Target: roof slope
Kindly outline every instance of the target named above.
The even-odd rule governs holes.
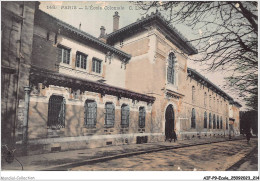
[[[198,52],[196,48],[188,42],[188,40],[175,28],[167,23],[165,19],[161,14],[161,13],[157,11],[154,13],[153,11],[149,16],[147,13],[146,17],[142,17],[142,19],[139,19],[135,22],[115,31],[107,35],[107,42],[111,44],[115,43],[114,42],[117,38],[130,36],[131,32],[132,31],[141,27],[145,27],[143,26],[148,25],[151,23],[155,23],[162,27],[163,29],[166,33],[166,38],[173,42],[176,46],[187,54],[190,55],[197,54]]]
[[[217,93],[224,95],[222,96],[227,97],[225,98],[231,102],[229,103],[235,104],[241,107],[242,107],[242,105],[235,101],[234,100],[233,98],[226,93],[213,83],[204,76],[195,70],[191,68],[188,67],[187,70],[189,76],[192,76],[192,74],[195,78],[200,79],[205,82],[203,83],[206,84],[207,84],[210,89],[211,86],[211,89],[215,89]]]
[[[56,29],[57,33],[58,32],[60,27],[66,31],[69,31],[75,35],[85,39],[86,40],[90,41],[98,46],[103,48],[107,50],[107,51],[111,51],[111,52],[121,56],[126,59],[127,59],[127,62],[131,57],[132,56],[110,45],[105,43],[97,38],[77,28],[65,22],[50,15],[43,11],[39,10],[37,10],[36,14],[35,23],[52,29]]]

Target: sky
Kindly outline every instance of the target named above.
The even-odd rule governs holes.
[[[40,9],[53,16],[73,26],[78,28],[81,23],[81,30],[82,30],[96,37],[98,37],[100,33],[100,27],[103,26],[105,27],[108,34],[112,32],[113,22],[113,16],[116,10],[118,12],[120,17],[119,28],[121,28],[136,21],[140,17],[145,16],[143,11],[136,6],[132,3],[124,1],[109,1],[111,2],[103,1],[89,1],[85,2],[69,1],[51,1],[43,1],[40,5]],[[196,63],[190,60],[188,62],[188,67],[195,69],[223,90],[241,104],[243,105],[241,110],[245,109],[244,101],[237,99],[240,97],[234,95],[231,91],[224,86],[225,82],[224,78],[229,73],[220,71],[212,72],[207,72],[203,70],[207,67],[200,63]],[[189,40],[194,39],[197,33],[192,30],[184,25],[178,25],[172,25],[185,37]]]

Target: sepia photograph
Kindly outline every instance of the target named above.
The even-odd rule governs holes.
[[[127,174],[119,179],[202,180],[259,180],[258,153],[258,1],[73,1],[1,1],[1,180],[67,180],[71,178],[68,174],[78,175],[73,180],[88,180],[91,174],[100,176],[104,173],[103,178],[121,173]],[[57,173],[62,177],[51,177]]]

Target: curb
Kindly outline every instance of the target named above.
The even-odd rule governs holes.
[[[238,169],[240,165],[244,163],[245,158],[246,158],[252,155],[255,151],[256,149],[257,151],[258,146],[255,146],[249,153],[245,154],[245,156],[238,161],[233,164],[224,171],[237,171],[234,169]]]
[[[209,144],[225,142],[229,141],[233,141],[244,140],[242,139],[235,139],[233,140],[228,140],[214,141],[201,143],[195,144],[187,144],[172,146],[166,146],[163,148],[157,148],[143,151],[139,151],[127,153],[125,153],[114,155],[99,158],[95,158],[87,160],[72,163],[68,163],[57,166],[51,167],[41,170],[39,171],[68,171],[68,168],[82,166],[82,165],[93,164],[101,162],[109,161],[110,160],[117,159],[121,158],[134,156],[144,154],[155,152],[171,150],[171,149],[175,149],[189,147]]]

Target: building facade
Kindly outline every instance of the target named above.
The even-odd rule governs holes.
[[[236,102],[228,95],[195,70],[187,67],[188,57],[197,54],[197,50],[175,29],[167,24],[158,11],[122,28],[119,28],[120,15],[116,12],[113,18],[113,33],[105,34],[105,27],[100,27],[100,37],[97,38],[54,17],[38,9],[38,5],[36,2],[34,15],[32,19],[31,44],[28,84],[22,83],[23,87],[29,85],[28,90],[24,94],[24,101],[17,100],[21,113],[21,118],[17,119],[15,126],[11,126],[14,130],[16,144],[26,145],[27,154],[34,154],[53,151],[99,147],[114,145],[131,144],[164,141],[174,129],[180,139],[197,139],[204,137],[224,136],[230,133],[231,126],[234,135],[239,135],[239,119],[238,115],[240,104]],[[229,108],[234,105],[232,117]],[[231,123],[234,117],[234,124]]]

